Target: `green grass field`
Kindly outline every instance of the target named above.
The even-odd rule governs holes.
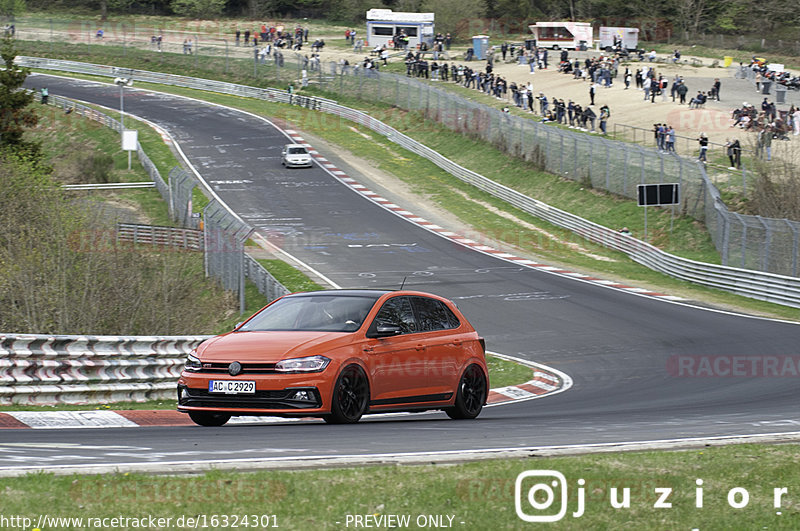
[[[155,525],[161,528],[175,526],[178,520],[194,518],[212,528],[224,528],[223,517],[229,520],[255,517],[256,528],[279,527],[285,529],[353,529],[357,517],[370,517],[379,529],[404,527],[395,522],[390,526],[385,518],[410,518],[409,528],[430,528],[431,516],[457,530],[526,529],[534,525],[519,519],[515,506],[517,475],[531,471],[558,471],[567,481],[550,488],[550,478],[529,476],[520,480],[521,508],[527,516],[557,515],[561,506],[561,492],[566,489],[566,515],[559,521],[548,525],[550,529],[692,529],[715,530],[744,529],[796,530],[800,515],[800,480],[793,466],[800,449],[798,445],[740,445],[668,452],[639,452],[488,461],[438,466],[374,466],[329,470],[244,472],[213,471],[191,476],[152,476],[123,473],[98,476],[56,476],[44,473],[0,480],[2,514],[33,517],[32,528],[39,516],[85,518],[172,518],[172,525]],[[280,425],[252,429],[254,436],[266,436]],[[543,487],[532,488],[543,482],[555,495],[548,505]],[[541,509],[537,511],[528,501],[531,489]],[[437,426],[456,428],[459,422],[436,421]],[[610,501],[628,501],[627,507],[613,508]],[[85,519],[82,526],[62,524],[59,529],[87,528]],[[775,504],[775,490],[786,489]],[[134,528],[120,520],[114,527]],[[743,505],[744,490],[748,501]]]

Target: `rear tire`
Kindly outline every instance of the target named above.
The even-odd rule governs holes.
[[[472,363],[464,372],[459,383],[454,406],[444,411],[451,419],[474,419],[479,415],[485,402],[488,393],[486,376],[480,366]]]
[[[217,427],[226,424],[231,417],[231,414],[219,413],[214,413],[202,411],[190,411],[189,415],[192,421],[201,426],[210,427]]]
[[[358,422],[362,416],[367,411],[370,393],[368,379],[363,370],[357,365],[350,365],[344,368],[337,379],[332,397],[331,414],[324,417],[326,422],[334,424],[349,424]]]

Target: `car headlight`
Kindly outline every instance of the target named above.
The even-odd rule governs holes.
[[[331,360],[329,358],[319,355],[314,356],[290,359],[279,361],[275,366],[276,372],[291,373],[295,373],[320,372],[324,370]]]
[[[202,365],[199,359],[193,350],[187,357],[184,368],[185,371],[193,372],[197,372],[201,370]]]

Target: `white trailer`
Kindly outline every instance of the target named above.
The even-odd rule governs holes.
[[[367,24],[367,45],[372,48],[384,45],[391,47],[394,36],[402,33],[407,36],[409,47],[414,48],[423,41],[430,46],[433,42],[434,32],[434,13],[422,13],[394,12],[390,9],[371,9],[366,12]]]
[[[606,27],[604,26],[599,28],[599,47],[602,49],[615,46],[615,42],[619,44],[623,49],[630,50],[636,50],[638,47],[638,41],[639,29],[630,27]]]
[[[591,23],[583,22],[539,22],[528,26],[538,46],[556,49],[562,48],[571,49],[578,49],[584,45],[587,49],[592,47],[593,39],[593,29]]]

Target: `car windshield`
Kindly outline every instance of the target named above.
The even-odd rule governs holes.
[[[349,296],[332,294],[326,295],[292,296],[281,299],[257,314],[237,331],[320,331],[353,332],[359,329],[379,296]]]
[[[289,147],[287,151],[288,154],[307,154],[307,151],[305,147]]]

